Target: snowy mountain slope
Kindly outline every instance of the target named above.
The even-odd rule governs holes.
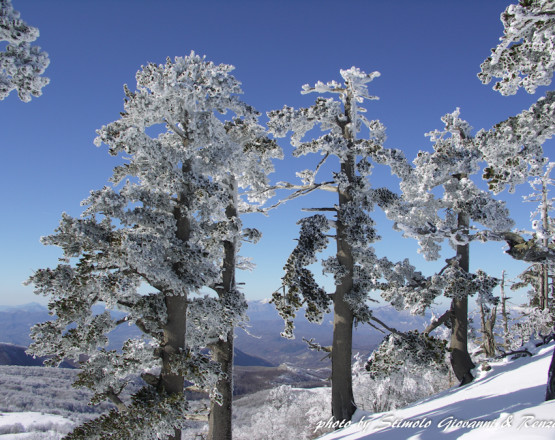
[[[460,439],[469,440],[555,439],[555,401],[544,402],[547,374],[554,346],[553,342],[546,347],[541,347],[533,357],[522,358],[510,361],[504,360],[491,364],[492,370],[485,372],[479,372],[477,378],[473,383],[461,388],[452,388],[432,397],[415,403],[406,408],[385,413],[371,414],[356,413],[357,422],[346,428],[321,437],[320,440],[448,440]]]

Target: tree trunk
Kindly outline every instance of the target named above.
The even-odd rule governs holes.
[[[215,401],[211,401],[209,421],[209,427],[208,440],[232,440],[232,408],[233,386],[233,352],[234,332],[232,328],[228,333],[225,341],[221,340],[211,346],[212,354],[214,360],[220,363],[222,371],[227,375],[217,382],[217,391],[222,395],[222,406]]]
[[[485,355],[489,358],[494,357],[496,352],[495,338],[494,333],[494,329],[496,321],[496,316],[497,306],[494,306],[491,311],[491,313],[488,317],[483,305],[480,306],[481,321],[482,341],[483,341],[482,346],[484,350]]]
[[[225,376],[217,382],[217,391],[222,395],[222,405],[212,399],[210,410],[208,440],[232,440],[232,415],[233,381],[234,328],[230,328],[224,340],[219,340],[211,346],[213,360],[219,363]],[[216,290],[222,302],[229,295],[237,295],[235,275],[236,263],[236,257],[238,249],[237,239],[224,241],[224,259],[222,267],[222,284]],[[237,200],[238,187],[235,178],[229,177],[229,204],[226,209],[226,217],[230,220],[238,217]]]
[[[169,394],[180,394],[184,392],[184,377],[171,373],[171,356],[185,352],[186,348],[186,317],[188,300],[185,294],[176,294],[172,292],[166,294],[165,301],[167,312],[167,323],[163,326],[164,340],[162,355],[162,366],[160,378],[162,388]],[[177,228],[176,233],[177,238],[186,243],[190,238],[191,229],[189,218],[179,207],[187,207],[189,194],[185,191],[178,195],[178,205],[174,210],[174,216]],[[170,436],[169,440],[181,440],[181,430],[176,429],[173,436]],[[188,164],[184,164],[182,169],[185,174],[189,171]],[[175,266],[174,270],[179,271],[179,267]]]
[[[506,308],[506,302],[509,298],[505,297],[505,270],[503,270],[502,273],[501,283],[500,287],[501,291],[501,310],[503,325],[503,330],[504,348],[507,352],[510,348],[510,343],[508,325],[508,314]]]
[[[549,304],[549,284],[548,263],[544,261],[541,265],[541,276],[540,309],[544,310],[548,308]],[[542,224],[545,234],[548,234],[549,228],[550,230],[549,223],[548,210],[549,206],[548,201],[548,190],[545,176],[542,182],[542,206],[541,210],[542,220]],[[549,244],[549,240],[546,235],[542,240],[543,248],[547,248]]]
[[[548,268],[547,263],[542,263],[540,266],[541,270],[540,277],[540,288],[539,309],[543,310],[548,308],[548,297],[549,289]]]
[[[187,307],[187,296],[167,296],[165,299],[168,318],[166,323],[163,328],[164,334],[164,343],[162,355],[162,368],[160,377],[162,386],[165,391],[170,394],[178,394],[183,393],[184,385],[184,377],[170,372],[171,366],[170,357],[185,350],[186,317]],[[174,435],[169,438],[169,440],[181,440],[181,430],[176,429]]]
[[[349,421],[356,410],[352,387],[352,338],[353,316],[349,306],[342,300],[334,300],[334,325],[332,349],[332,374],[331,378],[332,386],[332,415],[336,421]]]
[[[353,271],[354,263],[352,253],[352,249],[345,236],[345,227],[338,217],[337,226],[337,257],[339,264],[345,268],[347,274],[341,279],[341,284],[337,285],[334,297],[334,326],[331,359],[332,357],[332,415],[336,421],[350,421],[356,409],[352,387],[352,339],[353,315],[350,307],[345,301],[345,295],[351,292],[353,285]],[[349,158],[346,162],[341,164],[341,170],[351,181],[354,175],[354,158]],[[347,191],[339,191],[339,210],[352,200]]]
[[[554,349],[548,373],[546,396],[545,400],[547,401],[555,399],[555,349]]]
[[[467,340],[468,330],[468,297],[460,299],[453,299],[451,307],[452,313],[452,319],[451,354],[451,364],[455,375],[462,385],[472,382],[473,378],[470,371],[475,367],[468,352]],[[457,246],[457,256],[460,268],[464,271],[469,272],[469,244]],[[469,222],[469,216],[465,213],[458,213],[458,223],[459,229],[468,234]]]

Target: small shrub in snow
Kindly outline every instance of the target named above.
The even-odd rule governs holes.
[[[13,434],[21,433],[25,432],[25,430],[24,426],[20,423],[14,423],[16,424],[12,424],[1,426],[0,427],[0,435]]]

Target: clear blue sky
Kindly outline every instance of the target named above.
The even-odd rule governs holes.
[[[387,127],[389,147],[402,148],[411,160],[418,150],[432,148],[424,133],[443,126],[439,117],[461,106],[462,115],[475,129],[486,128],[530,106],[546,90],[542,87],[534,97],[522,92],[513,97],[503,97],[480,83],[475,74],[503,32],[499,15],[510,2],[503,0],[335,1],[317,0],[245,1],[109,0],[82,1],[68,0],[12,0],[26,22],[39,28],[42,36],[35,42],[50,54],[51,63],[45,75],[51,79],[42,96],[25,105],[14,94],[0,103],[2,157],[0,235],[0,304],[17,304],[41,300],[21,284],[36,268],[56,265],[59,249],[41,245],[38,237],[52,233],[63,211],[79,216],[81,202],[91,189],[103,187],[118,161],[93,144],[96,129],[118,118],[123,106],[123,83],[135,88],[134,73],[146,62],[163,63],[167,57],[188,55],[192,50],[217,63],[235,64],[235,76],[243,82],[244,99],[262,112],[284,106],[310,106],[315,96],[299,94],[302,84],[340,79],[339,69],[356,66],[368,72],[378,70],[383,75],[370,84],[370,92],[381,99],[367,104],[369,118],[381,120]],[[258,226],[265,236],[257,246],[245,246],[242,253],[257,262],[257,271],[241,276],[249,300],[268,297],[280,284],[283,265],[293,246],[301,206],[323,206],[321,201],[298,200],[268,217],[257,216],[245,221]],[[507,268],[513,277],[526,266],[502,254],[502,243],[472,246],[472,270],[482,267],[495,275]],[[379,231],[384,240],[376,246],[379,253],[394,259],[408,257],[427,274],[443,265],[426,263],[416,253],[415,242],[400,239],[386,222]],[[528,227],[529,205],[522,205],[519,195],[504,194],[520,227]],[[283,179],[308,166],[288,157],[276,164],[275,180]],[[374,186],[397,184],[384,172],[378,172]],[[282,141],[286,155],[291,149]]]

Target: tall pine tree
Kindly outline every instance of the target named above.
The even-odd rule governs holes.
[[[63,262],[55,268],[39,270],[30,278],[37,292],[53,296],[48,306],[57,319],[34,327],[31,351],[38,355],[52,355],[51,364],[86,354],[77,383],[95,391],[93,402],[109,398],[119,409],[76,430],[69,438],[181,438],[181,430],[190,412],[184,396],[184,382],[188,381],[210,392],[213,402],[210,420],[226,418],[215,423],[229,434],[212,431],[214,438],[231,437],[230,411],[232,358],[226,358],[233,349],[229,336],[236,324],[244,318],[247,303],[236,287],[234,278],[240,239],[258,237],[257,231],[242,230],[239,212],[252,210],[248,202],[256,204],[264,197],[255,195],[266,188],[266,174],[273,169],[269,158],[280,154],[279,148],[265,137],[263,128],[256,123],[257,113],[239,99],[240,84],[230,73],[233,66],[212,64],[193,53],[187,57],[168,60],[165,65],[147,64],[137,74],[137,89],[134,93],[125,86],[126,102],[121,118],[98,131],[97,145],[106,144],[111,155],[121,155],[126,163],[115,168],[111,180],[114,185],[92,193],[83,203],[87,207],[80,219],[64,215],[55,234],[43,239],[44,243],[60,246],[64,252]],[[109,332],[118,326],[134,324],[143,332],[142,337],[127,341],[119,352],[105,350]],[[128,403],[121,396],[129,381],[139,374],[146,384]],[[205,287],[214,289],[219,296],[192,296]],[[117,309],[127,312],[125,319],[115,320],[108,311]],[[97,316],[92,309],[97,304],[104,304],[107,310]],[[214,361],[202,352],[207,345],[214,351]],[[250,200],[239,195],[239,188],[250,191]],[[231,113],[230,121],[222,122],[220,114]],[[148,286],[152,293],[144,294],[140,286]]]
[[[352,388],[352,331],[355,322],[363,323],[375,320],[367,304],[371,291],[384,289],[392,284],[405,285],[411,280],[423,278],[406,260],[397,264],[376,256],[372,245],[378,238],[374,222],[370,216],[376,205],[383,207],[393,202],[398,197],[386,188],[372,188],[369,181],[373,168],[373,163],[388,164],[394,169],[407,166],[400,151],[384,149],[385,128],[378,120],[368,120],[363,114],[367,111],[360,105],[366,100],[378,99],[368,94],[367,84],[379,75],[378,71],[368,75],[357,68],[341,70],[342,84],[333,81],[326,83],[319,82],[313,87],[305,85],[302,93],[332,93],[340,99],[319,97],[311,107],[296,109],[288,107],[269,113],[269,130],[277,137],[284,137],[290,130],[294,157],[315,153],[323,157],[312,170],[306,170],[296,173],[302,183],[298,185],[282,183],[279,187],[297,190],[288,198],[309,194],[317,189],[333,193],[335,198],[328,207],[309,209],[324,212],[300,220],[300,234],[297,245],[286,262],[282,289],[273,294],[273,303],[287,324],[283,336],[293,337],[294,327],[293,320],[301,306],[306,308],[305,315],[309,321],[320,322],[333,305],[333,339],[331,351],[332,369],[332,415],[338,422],[350,420],[356,408]],[[327,248],[331,237],[336,245],[334,255],[321,261],[324,272],[333,275],[335,282],[335,292],[330,295],[317,282],[308,266],[317,261],[317,253]],[[325,134],[315,139],[304,139],[314,127],[319,127]],[[318,181],[319,173],[332,169],[330,180]],[[358,137],[360,131],[367,132],[367,137]],[[335,218],[328,218],[324,213],[331,213]],[[329,231],[334,229],[335,233],[330,236]]]

